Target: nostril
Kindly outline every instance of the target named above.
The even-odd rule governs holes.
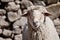
[[[37,20],[35,23],[34,21],[34,25],[37,26],[38,22]]]
[[[38,22],[39,21],[34,22],[37,24]]]

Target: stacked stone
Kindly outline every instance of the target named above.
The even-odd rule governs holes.
[[[21,4],[20,2],[22,1],[16,0],[1,0],[0,4],[1,3],[0,7],[1,5],[0,12],[0,40],[22,40],[22,34],[24,25],[27,23],[26,17],[22,17],[21,14],[22,16],[22,12],[20,7],[21,7],[20,3]],[[4,6],[3,7],[3,5],[4,5]]]

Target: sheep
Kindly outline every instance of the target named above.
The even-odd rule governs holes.
[[[59,37],[53,22],[52,21],[48,16],[52,15],[47,11],[45,7],[41,6],[31,6],[27,8],[29,10],[26,12],[27,13],[22,16],[27,16],[28,24],[28,31],[29,35],[28,36],[28,40],[34,40],[34,38],[37,38],[35,40],[59,40]]]

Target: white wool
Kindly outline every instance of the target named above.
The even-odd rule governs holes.
[[[47,13],[47,10],[44,8],[44,10],[42,9],[42,7],[40,8],[40,10],[34,10],[33,15],[34,16],[34,22],[38,22],[36,24],[38,28],[38,31],[37,32],[38,32],[38,37],[39,37],[39,40],[42,40],[41,38],[43,38],[43,40],[59,40],[59,37],[53,22],[52,21],[49,17],[45,16],[41,13],[44,12]],[[45,23],[44,23],[44,20],[45,20]],[[39,32],[41,30],[41,32]],[[45,10],[45,11],[44,11]],[[40,28],[39,27],[40,27]]]
[[[42,40],[43,39],[43,40],[59,40],[59,37],[53,22],[52,21],[49,17],[45,16],[43,13],[48,13],[48,12],[45,7],[42,6],[34,6],[30,8],[33,9],[33,17],[34,17],[34,21],[38,29],[37,34],[39,35],[37,36],[39,40]],[[36,8],[36,7],[38,7]],[[32,32],[32,33],[34,33]],[[34,35],[34,34],[33,35]]]
[[[40,27],[42,32],[43,39],[46,40],[59,40],[58,34],[52,21],[49,17],[46,17],[45,23],[46,24]]]

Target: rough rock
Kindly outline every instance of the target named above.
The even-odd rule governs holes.
[[[0,37],[0,40],[6,40],[4,38]]]
[[[5,20],[6,18],[6,16],[4,15],[2,16],[0,16],[0,20]]]
[[[25,26],[23,25],[27,24],[27,18],[25,17],[21,17],[21,19],[16,21],[13,25],[14,26]]]
[[[4,40],[13,40],[11,38],[7,38]]]
[[[19,19],[22,15],[22,12],[20,8],[17,12]]]
[[[19,28],[15,28],[13,31],[14,34],[21,34],[22,29]]]
[[[60,29],[60,26],[56,26],[57,29]]]
[[[17,14],[17,12],[8,12],[8,18],[10,22],[13,22],[20,18],[20,14]]]
[[[12,32],[12,31],[4,29],[3,34],[3,35],[7,37],[10,36],[11,36]]]
[[[17,4],[18,4],[22,3],[18,0],[15,0],[16,5]]]
[[[27,1],[24,0],[20,3],[23,5],[27,8],[28,7],[32,6],[34,4],[32,2],[25,0]]]
[[[43,2],[45,1],[33,1],[33,4],[36,5],[46,6],[47,5]]]
[[[57,26],[60,26],[60,19],[58,18],[54,20],[54,24]]]
[[[15,36],[14,40],[22,40],[22,34],[18,35],[15,35]]]
[[[58,34],[60,35],[60,29],[57,29]]]
[[[0,26],[9,26],[9,23],[4,20],[0,19]]]
[[[20,7],[20,5],[16,4],[14,3],[16,2],[9,2],[7,7],[4,8],[8,11],[17,11]]]
[[[0,9],[0,15],[6,14],[6,10],[2,9]]]
[[[1,2],[11,2],[15,0],[13,0],[1,0]]]
[[[42,0],[46,3],[49,4],[53,4],[58,2],[58,0]]]
[[[1,30],[3,29],[0,29],[0,33],[1,35],[3,31]]]

